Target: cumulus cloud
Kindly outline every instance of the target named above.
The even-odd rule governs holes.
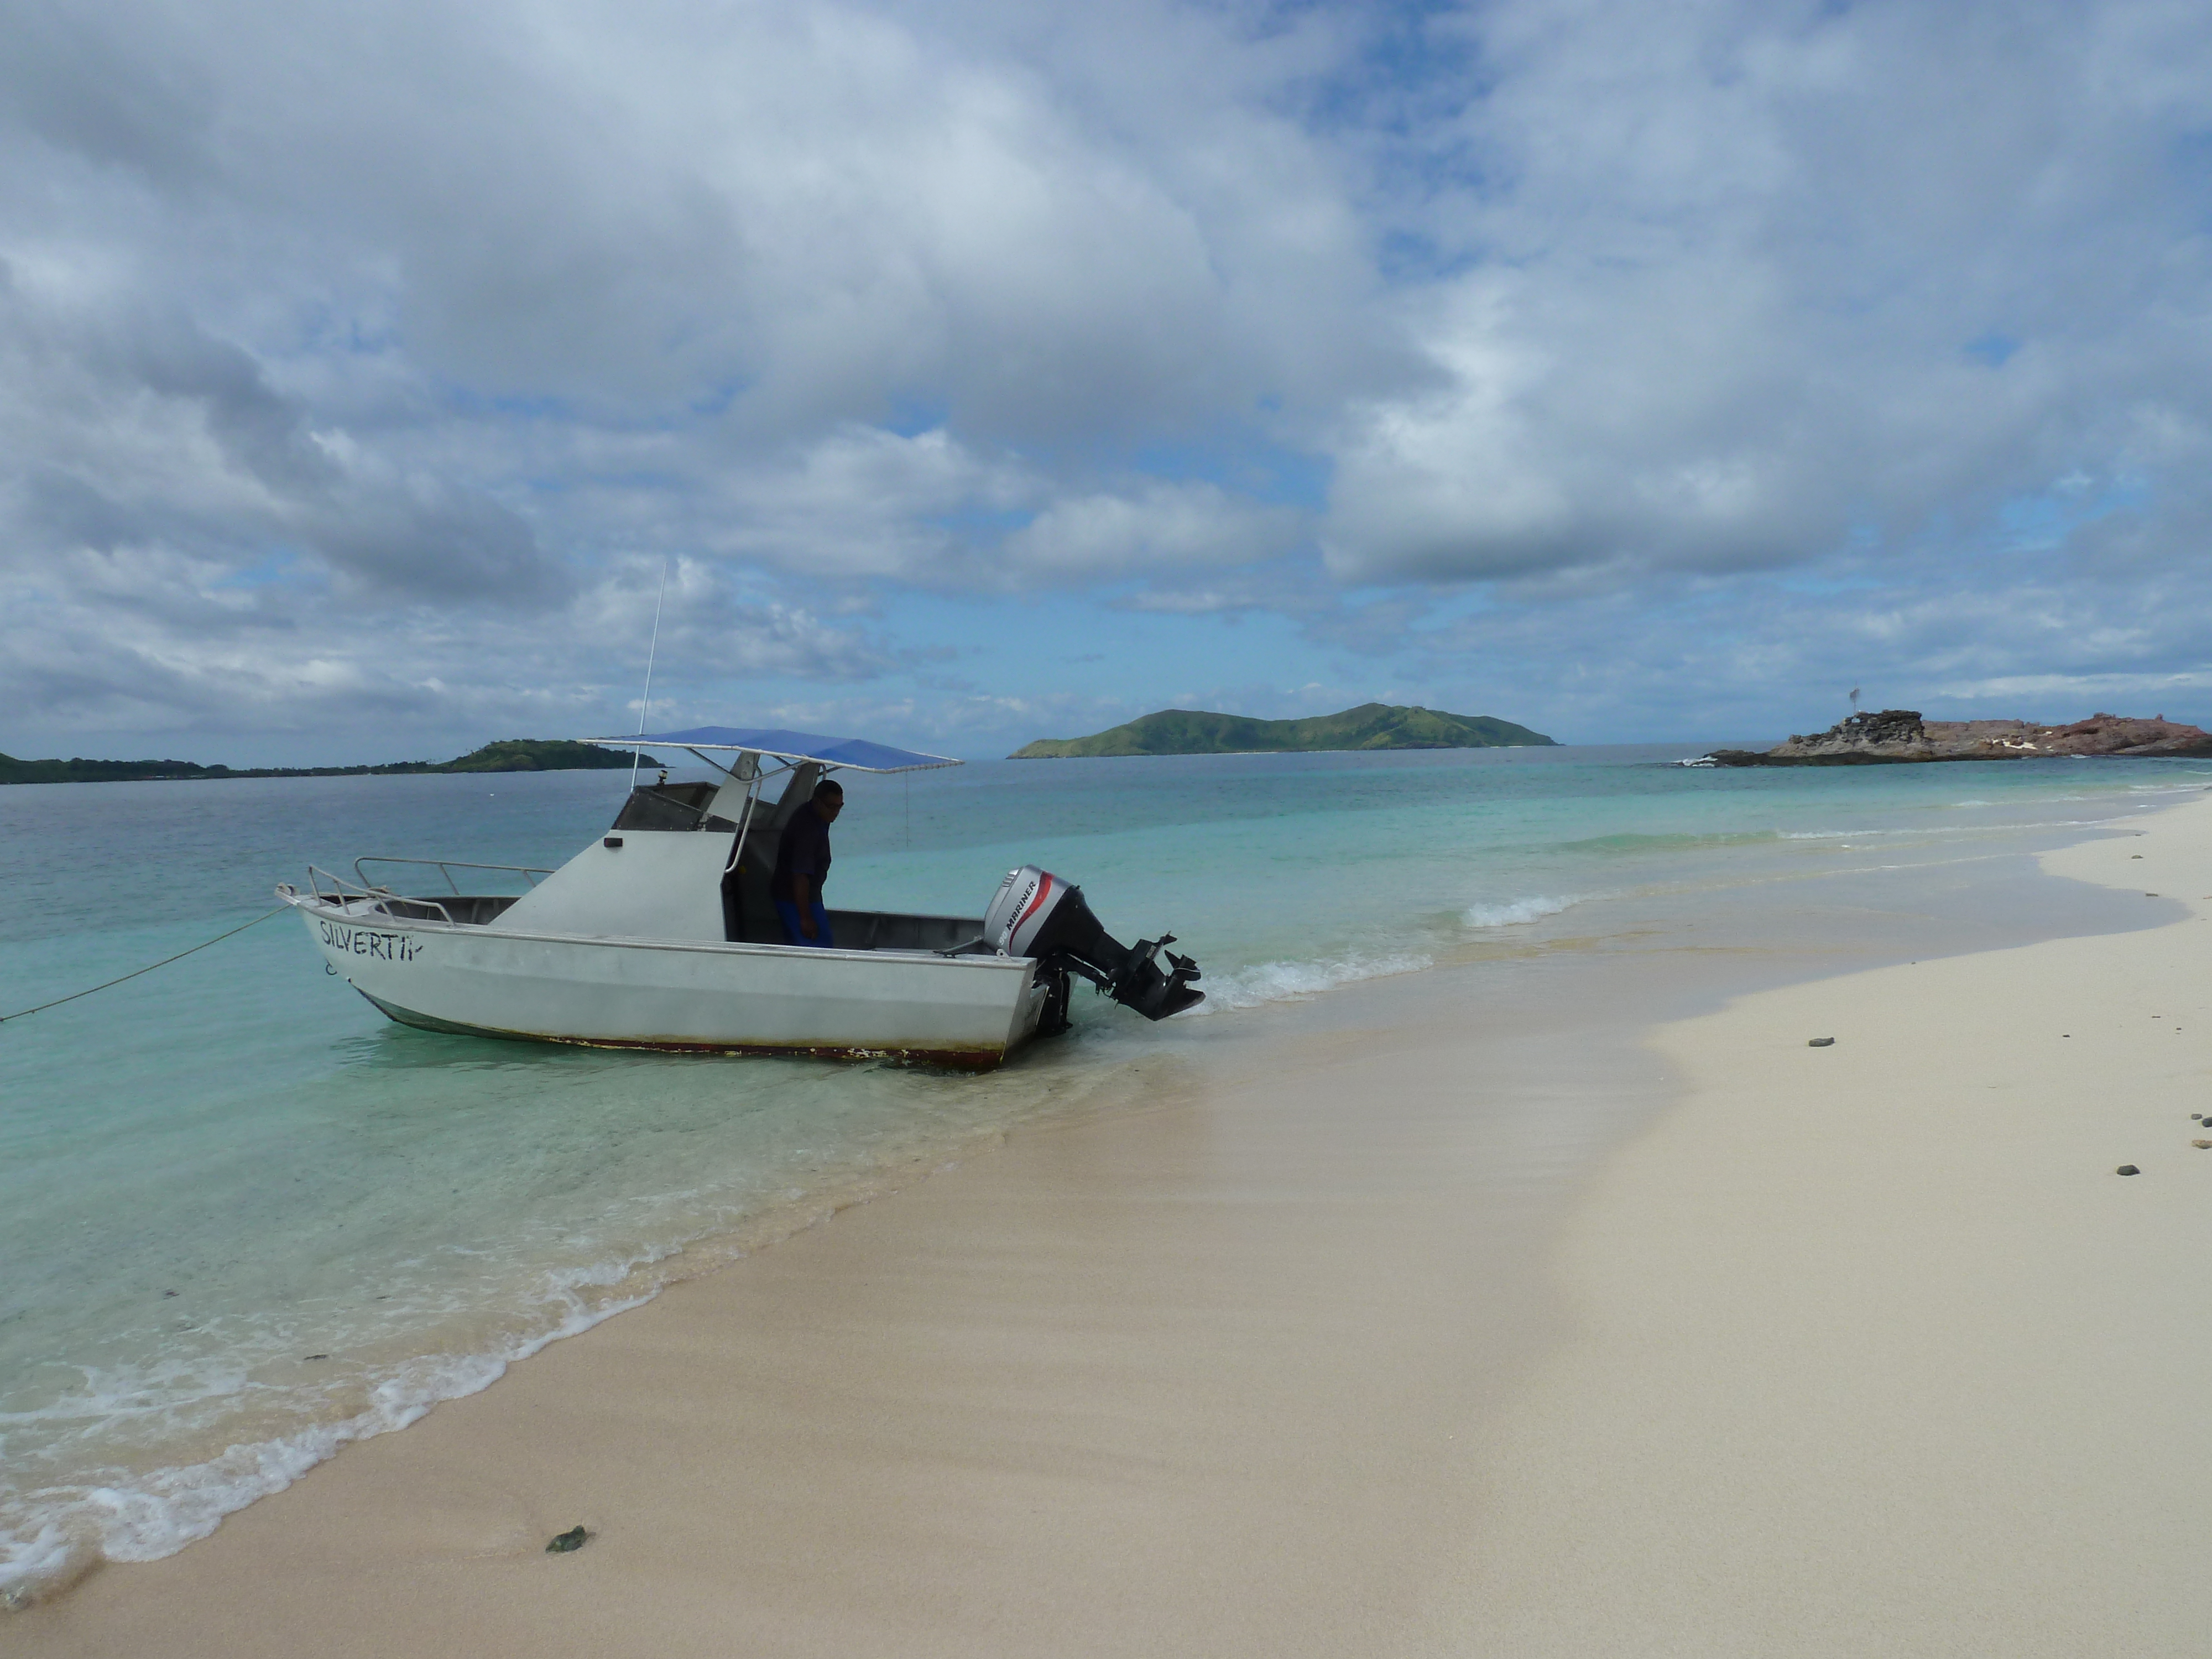
[[[112,555],[125,548],[185,550],[216,566],[250,567],[290,550],[313,559],[336,586],[436,599],[495,593],[509,605],[557,598],[567,576],[541,552],[531,526],[483,491],[433,472],[406,471],[349,441],[316,434],[305,408],[275,390],[253,357],[177,312],[145,301],[83,305],[52,272],[33,283],[0,258],[0,497],[14,509],[3,558],[64,574],[77,554]]]
[[[2155,493],[2190,488],[2208,412],[2204,131],[2212,84],[2175,66],[2206,63],[2207,28],[2185,9],[2152,4],[1907,7],[1706,3],[1656,9],[1618,0],[1517,0],[1456,15],[1443,27],[1492,70],[1480,91],[1426,137],[1456,178],[1419,210],[1468,266],[1401,301],[1433,369],[1426,386],[1348,402],[1334,441],[1340,472],[1324,540],[1331,568],[1347,579],[1468,580],[1599,565],[1726,571],[1822,558],[1856,532],[1899,544],[1939,521],[1976,532],[2018,499],[2047,495],[2068,475],[2135,476]]]
[[[14,730],[156,734],[258,733],[264,758],[313,761],[337,753],[394,759],[520,732],[570,736],[621,724],[639,697],[659,598],[659,567],[650,561],[627,561],[555,606],[520,610],[424,605],[389,612],[295,601],[283,569],[260,582],[240,583],[210,564],[169,552],[134,549],[78,555],[65,569],[0,570],[0,699]],[[864,623],[833,622],[759,584],[736,585],[708,564],[678,561],[670,574],[659,647],[687,665],[673,684],[663,674],[659,697],[686,694],[724,712],[747,679],[854,685],[930,658]]]
[[[1423,8],[868,0],[337,5],[0,3],[0,676],[46,727],[280,723],[304,708],[616,708],[626,696],[661,561],[678,571],[667,670],[678,695],[791,701],[836,683],[910,724],[985,715],[939,673],[989,605],[1046,592],[1165,629],[1274,612],[1303,653],[1285,684],[1350,664],[1379,684],[1555,690],[1564,710],[1758,708],[1755,687],[1872,652],[1959,687],[2189,671],[2208,654],[2173,618],[2212,526],[2211,270],[2212,24],[2166,0],[1911,5],[1900,0],[1509,0]],[[1019,702],[1080,693],[1043,681],[983,689]],[[1705,630],[1704,655],[1677,649],[1678,618]]]
[[[1212,483],[1171,483],[1154,482],[1127,494],[1095,493],[1057,500],[1006,539],[1006,553],[1017,568],[1031,571],[1076,573],[1097,580],[1145,574],[1164,568],[1181,571],[1206,565],[1251,563],[1287,550],[1302,536],[1303,515],[1289,508],[1267,507],[1240,500]]]

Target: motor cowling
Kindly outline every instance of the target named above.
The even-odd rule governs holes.
[[[1050,968],[1082,975],[1119,1002],[1156,1021],[1203,1001],[1204,994],[1190,988],[1200,972],[1193,960],[1164,949],[1175,940],[1171,933],[1126,947],[1107,934],[1083,898],[1081,889],[1036,866],[1026,866],[1008,873],[985,914],[984,939],[1002,955],[1035,957]],[[1164,971],[1158,959],[1164,954],[1169,967]]]

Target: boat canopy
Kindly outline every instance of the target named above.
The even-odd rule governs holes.
[[[680,731],[648,732],[586,739],[615,747],[635,748],[647,744],[682,747],[696,751],[714,750],[757,754],[798,763],[811,762],[825,767],[873,773],[895,773],[960,765],[958,759],[907,750],[865,740],[785,730],[706,726]]]

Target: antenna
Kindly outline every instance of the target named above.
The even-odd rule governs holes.
[[[637,743],[633,750],[633,764],[629,782],[630,788],[634,791],[641,753],[641,743],[649,714],[652,680],[657,650],[657,640],[665,590],[668,561],[664,557],[648,656],[648,661],[637,734]]]

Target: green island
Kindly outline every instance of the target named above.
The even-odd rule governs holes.
[[[504,773],[548,770],[627,769],[633,764],[631,751],[570,740],[517,739],[498,740],[447,762],[404,762],[340,767],[236,769],[174,760],[107,761],[79,758],[27,761],[0,754],[0,784],[470,773]],[[647,755],[637,763],[655,768],[661,763]]]
[[[1464,716],[1422,708],[1369,703],[1328,715],[1286,720],[1263,720],[1210,712],[1169,709],[1084,738],[1032,741],[1009,757],[1019,759],[1243,753],[1552,746],[1555,740],[1523,726],[1490,716]]]

